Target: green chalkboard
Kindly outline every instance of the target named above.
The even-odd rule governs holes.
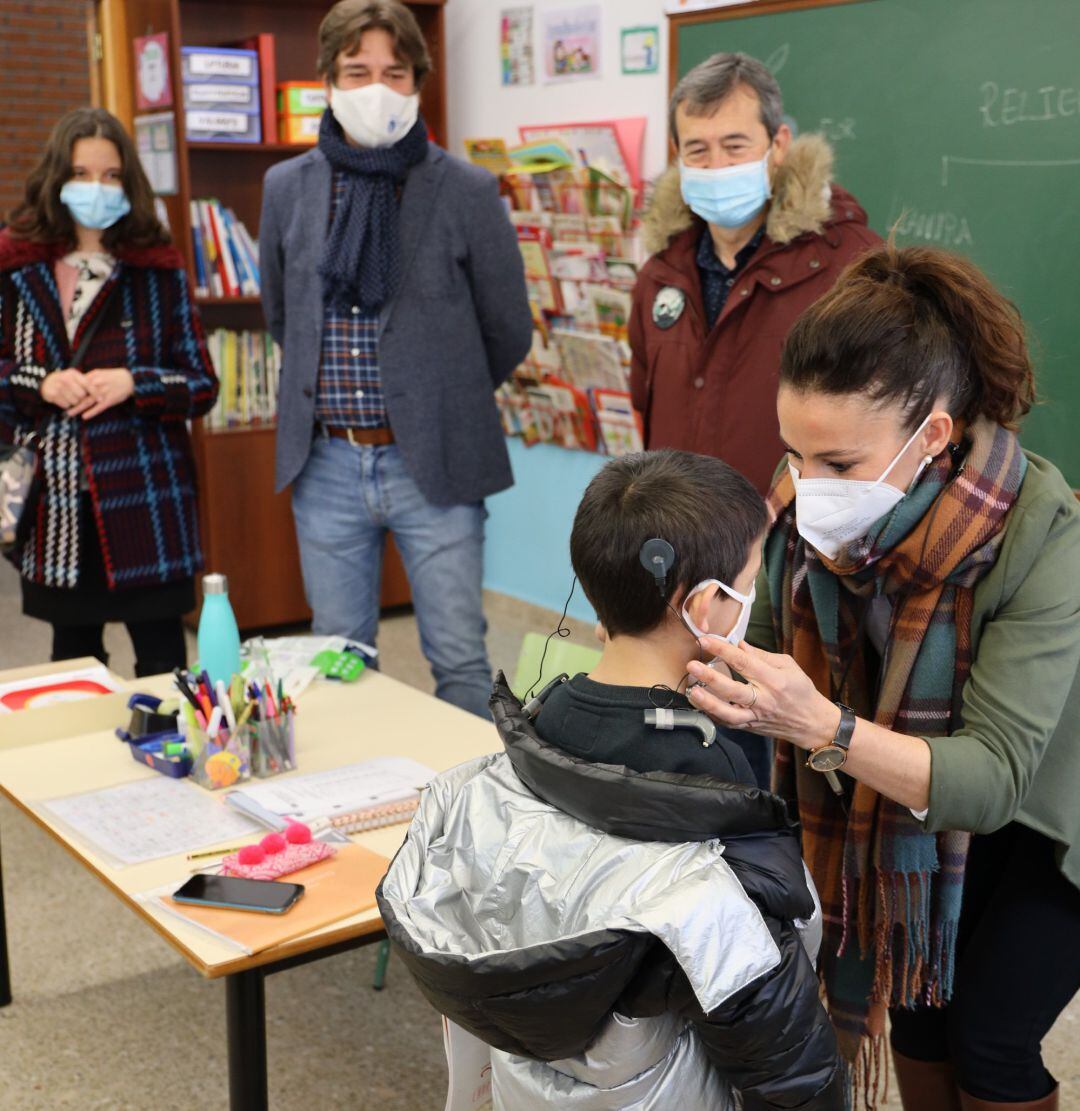
[[[1080,486],[1080,0],[862,0],[850,3],[676,25],[678,76],[716,51],[744,51],[768,63],[782,87],[787,114],[798,132],[821,131],[834,142],[838,181],[853,192],[868,211],[871,225],[882,235],[898,221],[898,242],[935,244],[968,254],[1019,306],[1030,330],[1042,403],[1024,422],[1024,445],[1054,460],[1074,486]]]

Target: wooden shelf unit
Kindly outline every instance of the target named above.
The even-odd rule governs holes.
[[[316,79],[317,27],[331,5],[330,0],[100,0],[104,64],[114,75],[105,104],[132,128],[134,105],[133,36],[168,31],[174,115],[176,120],[178,193],[163,199],[175,241],[184,252],[194,286],[194,267],[189,204],[191,197],[215,196],[232,209],[253,235],[258,232],[263,176],[274,162],[304,152],[308,146],[278,142],[274,134],[258,144],[185,141],[184,132],[180,45],[226,45],[267,31],[275,36],[276,82]],[[200,517],[207,568],[229,575],[231,601],[241,628],[253,629],[304,622],[311,617],[304,596],[289,493],[274,494],[274,427],[265,426],[207,432],[196,422],[193,439],[200,489]],[[446,143],[445,41],[443,0],[414,0],[410,4],[428,43],[434,66],[422,93],[420,112],[441,145]],[[259,297],[199,297],[198,304],[207,328],[263,329]],[[391,538],[384,558],[382,604],[389,608],[411,600],[404,570]]]

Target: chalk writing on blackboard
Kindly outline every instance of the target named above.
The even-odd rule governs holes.
[[[936,212],[921,212],[912,208],[904,208],[893,226],[897,237],[951,247],[971,246],[974,242],[969,222],[965,216],[950,211]]]
[[[979,109],[984,127],[1012,126],[1017,124],[1046,122],[1052,120],[1080,115],[1080,88],[1045,85],[1036,90],[1007,87],[1003,89],[994,81],[986,81],[980,87],[981,101]]]
[[[785,43],[775,50],[764,60],[764,64],[775,77],[783,68],[787,61],[790,53],[790,44]]]
[[[1018,167],[1041,168],[1053,168],[1080,167],[1080,159],[1019,160],[1001,159],[984,159],[942,155],[942,175],[941,182],[944,187],[949,185],[951,167],[959,165],[1014,168]]]
[[[818,129],[831,142],[840,142],[846,140],[853,140],[857,137],[855,131],[856,121],[850,117],[839,119],[824,116],[820,121]]]

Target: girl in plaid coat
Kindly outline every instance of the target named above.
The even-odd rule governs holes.
[[[0,437],[10,443],[36,432],[38,461],[34,493],[20,525],[20,540],[11,557],[22,575],[24,613],[53,623],[53,660],[90,655],[106,660],[101,633],[106,621],[124,621],[133,640],[137,675],[159,673],[186,662],[181,615],[194,606],[194,576],[202,567],[193,460],[187,422],[212,408],[218,389],[181,257],[154,213],[152,193],[133,146],[118,120],[103,109],[81,108],[58,121],[41,160],[28,179],[25,198],[0,236]],[[71,363],[85,333],[93,332],[78,368]]]

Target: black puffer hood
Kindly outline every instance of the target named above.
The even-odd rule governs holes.
[[[542,740],[523,713],[521,704],[511,691],[502,672],[498,672],[489,706],[515,772],[534,794],[555,807],[604,832],[634,840],[682,842],[729,838],[795,828],[783,799],[757,787],[723,782],[711,777],[664,772],[637,772],[623,766],[595,763],[573,755]]]

